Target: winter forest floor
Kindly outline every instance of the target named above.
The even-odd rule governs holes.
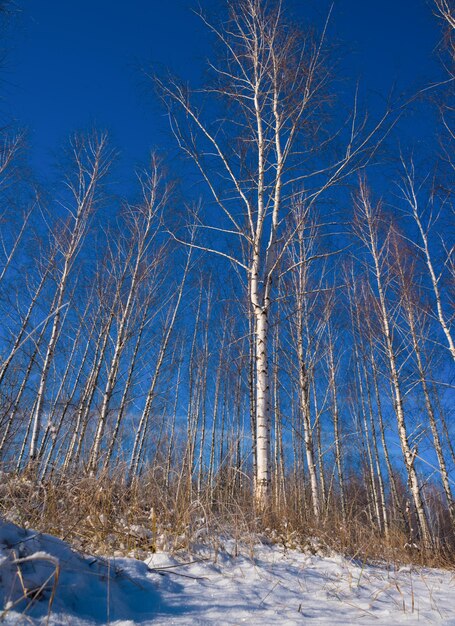
[[[263,626],[277,624],[296,625],[311,622],[321,624],[373,624],[432,623],[455,624],[455,575],[451,571],[407,565],[370,564],[324,549],[315,541],[312,550],[287,549],[257,536],[241,542],[222,537],[192,546],[191,550],[165,550],[141,555],[140,559],[115,556],[110,558],[86,555],[53,536],[24,529],[10,522],[0,521],[0,599],[3,609],[1,620],[7,624],[40,624],[85,626],[99,624],[131,625],[136,624],[216,625],[259,624]],[[145,529],[134,527],[133,532],[148,534]]]

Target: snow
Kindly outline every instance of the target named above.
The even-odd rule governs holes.
[[[190,554],[158,552],[141,561],[131,558],[104,558],[82,555],[57,538],[20,528],[11,523],[0,521],[0,603],[3,613],[0,620],[7,624],[39,624],[84,626],[106,624],[119,626],[148,625],[240,625],[283,626],[308,624],[369,624],[386,625],[410,623],[455,625],[455,576],[448,571],[412,567],[372,566],[333,553],[325,556],[284,549],[281,545],[239,544],[227,539],[217,551],[201,545]]]

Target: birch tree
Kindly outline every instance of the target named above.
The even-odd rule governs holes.
[[[269,333],[275,282],[283,256],[301,225],[286,229],[286,220],[294,194],[304,192],[306,206],[309,211],[327,189],[346,177],[371,155],[372,139],[383,126],[387,113],[367,130],[365,119],[359,119],[355,103],[344,142],[332,159],[321,165],[322,155],[331,143],[331,130],[321,131],[330,74],[325,64],[326,23],[318,39],[300,31],[287,20],[281,1],[242,0],[229,4],[229,18],[219,27],[200,15],[221,49],[221,62],[209,61],[212,80],[208,87],[193,93],[174,79],[155,79],[162,97],[168,108],[171,128],[183,153],[192,160],[205,184],[214,209],[197,216],[198,236],[190,245],[230,261],[248,295],[251,314],[254,356],[254,433],[256,458],[255,499],[259,510],[266,510],[271,495]],[[174,231],[175,240],[188,244],[184,236]],[[316,154],[321,157],[312,168]]]
[[[384,341],[384,349],[388,365],[399,439],[410,490],[414,503],[423,544],[428,548],[431,544],[431,536],[421,491],[421,487],[415,464],[417,449],[411,445],[409,429],[406,418],[404,406],[404,396],[400,379],[389,308],[386,297],[384,259],[388,246],[387,236],[385,242],[381,243],[379,234],[380,214],[380,205],[372,206],[369,191],[364,180],[362,179],[356,203],[356,213],[358,232],[371,257],[371,273],[377,296],[378,315],[380,319]]]
[[[424,258],[427,267],[434,298],[435,315],[445,336],[448,348],[453,359],[455,362],[455,345],[449,317],[445,310],[441,285],[445,264],[440,272],[436,271],[435,263],[431,249],[431,231],[439,215],[439,211],[434,206],[431,198],[425,207],[426,211],[422,209],[420,203],[413,160],[408,164],[402,159],[404,173],[400,187],[403,198],[408,205],[410,214],[416,224],[419,235],[419,241],[413,242]],[[455,245],[447,253],[448,262],[452,258],[455,252]],[[426,212],[427,218],[425,223],[423,215]]]
[[[452,525],[455,529],[455,511],[449,473],[436,418],[436,414],[430,393],[427,370],[428,366],[425,362],[424,318],[421,299],[415,287],[415,270],[414,263],[406,263],[406,259],[413,259],[409,249],[403,238],[396,234],[393,240],[393,255],[397,272],[403,311],[410,337],[416,365],[418,379],[422,390],[429,423],[439,467],[439,472]]]
[[[156,157],[152,156],[150,167],[150,171],[139,177],[142,190],[142,200],[137,206],[127,206],[126,211],[126,227],[129,232],[125,264],[125,273],[129,278],[128,285],[120,284],[119,292],[123,288],[126,292],[124,301],[120,301],[118,317],[116,328],[116,335],[113,341],[114,347],[112,358],[108,367],[108,373],[104,388],[101,408],[90,458],[90,470],[94,472],[98,465],[103,436],[109,412],[111,401],[119,374],[121,359],[127,343],[137,306],[137,298],[141,284],[147,280],[147,289],[151,292],[156,291],[158,281],[155,276],[160,259],[155,240],[157,236],[160,217],[168,198],[168,191],[163,181],[161,170],[161,165]]]
[[[60,233],[55,242],[61,257],[61,262],[56,290],[55,305],[51,311],[53,318],[51,331],[40,376],[39,385],[33,416],[33,426],[29,454],[30,460],[34,460],[37,454],[40,436],[46,389],[50,369],[59,336],[62,311],[65,305],[65,298],[70,272],[88,227],[88,222],[96,203],[96,193],[97,185],[107,172],[109,163],[106,152],[107,137],[103,135],[86,140],[81,138],[75,139],[72,149],[75,166],[75,175],[67,180],[67,185],[70,191],[71,201],[64,206],[67,213],[61,227]]]

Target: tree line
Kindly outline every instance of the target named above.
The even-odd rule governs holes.
[[[22,166],[23,136],[2,130],[0,177],[2,196],[0,288],[3,320],[0,337],[0,458],[6,472],[31,473],[44,483],[56,476],[98,475],[120,468],[128,486],[149,474],[179,501],[207,498],[210,505],[250,495],[258,515],[285,518],[294,515],[316,529],[334,518],[345,526],[358,519],[386,538],[398,529],[412,542],[427,547],[452,543],[455,530],[453,416],[455,342],[453,329],[455,270],[451,184],[453,128],[450,123],[453,74],[453,15],[447,2],[437,0],[434,8],[443,25],[447,79],[405,100],[390,100],[376,116],[368,116],[355,89],[344,120],[332,110],[342,105],[333,88],[333,68],[327,43],[331,13],[318,33],[294,26],[280,1],[246,0],[230,4],[228,17],[220,25],[200,15],[216,43],[207,86],[193,91],[172,76],[150,77],[168,116],[176,144],[200,183],[197,199],[176,186],[162,158],[155,154],[136,176],[136,193],[114,199],[109,184],[115,154],[104,132],[74,136],[68,147],[58,185],[46,192],[29,183]],[[407,109],[425,98],[423,106],[433,113],[440,141],[426,148],[424,165],[407,147],[398,151],[394,140]],[[392,147],[396,151],[390,164],[382,165]]]

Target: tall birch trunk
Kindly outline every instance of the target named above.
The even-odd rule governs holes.
[[[422,540],[425,547],[430,547],[432,543],[430,531],[420,489],[420,485],[415,467],[416,449],[411,449],[404,410],[403,398],[390,325],[389,317],[383,285],[382,262],[381,264],[379,244],[377,240],[378,236],[375,223],[376,217],[370,203],[368,192],[364,183],[361,183],[358,207],[364,216],[366,228],[366,241],[373,260],[373,270],[379,301],[379,311],[384,339],[384,347],[389,367],[399,439],[410,488],[418,520]]]
[[[42,368],[33,416],[33,423],[32,434],[29,452],[29,458],[32,463],[37,457],[48,378],[61,329],[60,322],[71,268],[85,234],[89,217],[94,205],[96,186],[107,170],[106,163],[103,164],[106,140],[105,135],[92,141],[86,141],[74,146],[74,155],[77,167],[76,182],[70,182],[69,186],[73,194],[76,205],[73,214],[70,210],[69,221],[69,236],[67,244],[63,243],[63,266],[59,278],[55,308],[52,312],[53,320],[51,332]]]
[[[446,339],[449,350],[453,360],[455,361],[455,344],[452,335],[450,325],[444,312],[443,308],[440,285],[440,278],[436,274],[430,248],[428,234],[429,228],[424,228],[420,212],[414,177],[414,164],[409,167],[403,163],[405,172],[404,183],[402,190],[405,198],[409,204],[412,216],[417,226],[420,236],[422,244],[418,246],[423,253],[425,261],[429,274],[435,302],[436,312],[436,316]]]
[[[337,469],[340,494],[341,510],[342,522],[346,525],[347,519],[345,487],[343,464],[340,422],[339,416],[338,399],[336,376],[336,370],[333,351],[333,343],[330,322],[328,324],[328,349],[329,371],[329,383],[332,395],[332,407],[334,432],[335,454],[335,461]]]

